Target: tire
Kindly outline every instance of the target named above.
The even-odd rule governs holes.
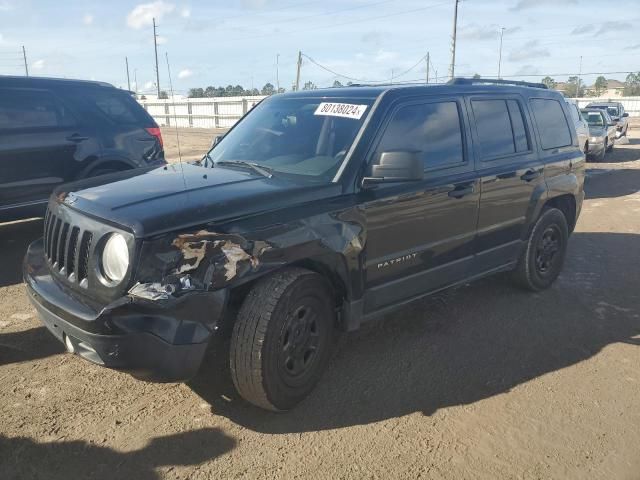
[[[568,240],[568,228],[566,216],[557,208],[548,208],[543,211],[533,227],[513,274],[515,282],[525,289],[533,291],[543,290],[551,286],[560,273],[565,259]]]
[[[609,145],[607,140],[604,141],[608,143],[605,143],[605,149],[607,152],[611,152],[613,150],[614,146],[614,141],[612,141]]]
[[[273,411],[285,411],[291,409],[311,392],[319,380],[329,359],[333,336],[335,317],[333,297],[330,286],[323,277],[311,271],[299,268],[287,268],[261,280],[250,290],[241,307],[234,325],[230,348],[230,369],[233,382],[239,394],[246,400],[256,406]]]

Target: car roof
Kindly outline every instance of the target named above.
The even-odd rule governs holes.
[[[0,75],[0,86],[7,86],[28,87],[37,88],[42,88],[62,86],[89,86],[115,88],[113,85],[106,82],[87,80],[69,79],[63,78],[23,76],[16,76]]]
[[[455,83],[455,81],[443,84],[403,84],[365,85],[353,85],[345,87],[339,87],[297,91],[278,94],[279,98],[294,97],[319,98],[375,98],[384,93],[393,92],[400,96],[451,94],[488,93],[525,93],[529,96],[540,94],[544,96],[560,96],[558,92],[547,89],[540,84],[531,84],[524,82],[518,82],[498,84],[489,81],[474,83],[470,78],[468,82]],[[533,87],[533,85],[540,85],[540,87]]]
[[[613,106],[618,106],[622,104],[619,102],[592,102],[587,105],[589,107],[606,106],[604,107]]]

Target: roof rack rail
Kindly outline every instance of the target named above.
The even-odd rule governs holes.
[[[452,85],[463,85],[486,84],[514,85],[519,86],[524,86],[534,88],[540,88],[545,89],[549,88],[544,84],[540,83],[511,80],[497,79],[475,78],[471,78],[455,77],[447,82],[447,84]]]

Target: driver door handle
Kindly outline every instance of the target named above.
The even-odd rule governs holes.
[[[473,184],[462,184],[464,185],[459,185],[454,188],[448,192],[448,196],[454,198],[461,198],[467,195],[474,193],[475,189]]]
[[[523,174],[520,178],[525,181],[529,182],[541,176],[541,171],[539,170],[528,170],[527,172]]]
[[[73,134],[66,137],[66,140],[74,142],[81,142],[89,139],[89,137],[85,136],[81,136],[80,134],[76,133]]]

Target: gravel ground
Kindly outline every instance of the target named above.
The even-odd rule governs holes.
[[[640,479],[640,240],[640,136],[635,131],[630,144],[617,146],[606,164],[590,164],[587,198],[570,248],[564,272],[551,290],[536,294],[524,293],[511,286],[506,276],[487,279],[414,304],[362,330],[339,338],[329,369],[312,396],[289,414],[272,414],[247,406],[234,393],[226,364],[227,340],[216,340],[199,375],[189,384],[151,384],[134,380],[126,374],[101,368],[66,353],[40,325],[21,285],[20,264],[27,243],[40,235],[41,221],[0,224],[0,479],[13,479],[300,478],[569,479]],[[208,132],[185,133],[182,144],[196,152],[211,140]]]

